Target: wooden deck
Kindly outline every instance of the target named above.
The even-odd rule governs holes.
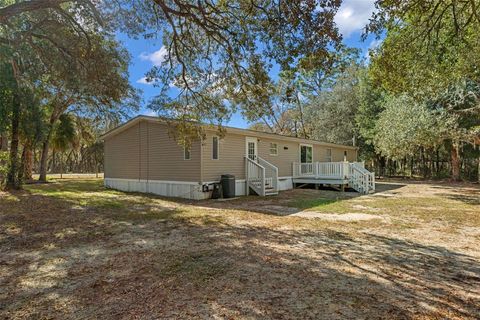
[[[293,175],[292,180],[294,187],[300,184],[331,185],[333,186],[338,185],[343,190],[347,185],[359,192],[365,194],[375,191],[375,175],[364,168],[363,163],[335,162],[322,162],[300,163],[293,162]],[[246,188],[246,194],[248,195],[252,189],[256,194],[261,196],[274,195],[278,194],[278,167],[259,157],[250,158],[245,156]]]
[[[328,185],[339,185],[343,188],[348,185],[359,192],[364,193],[369,193],[373,191],[375,187],[374,184],[374,174],[365,169],[363,163],[355,162],[351,163],[347,162],[323,162],[301,163],[293,162],[293,181],[294,187],[298,184],[313,184],[317,185],[321,184]]]

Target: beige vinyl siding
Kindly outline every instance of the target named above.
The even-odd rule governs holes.
[[[202,165],[203,171],[203,181],[219,181],[222,174],[232,174],[236,176],[236,179],[245,179],[245,167],[244,158],[246,150],[246,138],[249,137],[257,138],[258,155],[274,165],[278,167],[278,177],[285,177],[292,176],[292,162],[299,162],[300,142],[296,142],[279,139],[274,139],[249,135],[232,134],[227,132],[224,137],[219,140],[219,160],[212,159],[212,148],[213,144],[212,137],[216,134],[212,132],[207,132],[206,139],[202,147],[203,149]],[[332,149],[332,161],[343,161],[343,153],[346,149],[338,147],[329,147],[310,143],[313,147],[313,161],[326,162],[327,147]],[[348,161],[356,161],[356,151],[348,148]],[[277,143],[278,155],[270,155],[270,143]]]
[[[140,168],[139,166],[140,178],[141,180],[145,180],[149,179],[148,175],[149,165],[149,131],[148,133],[150,123],[143,121],[139,123],[139,128],[138,130],[140,138],[139,142],[140,150],[139,154],[139,158]]]
[[[190,151],[190,160],[184,160],[184,149],[173,138],[169,136],[167,126],[163,124],[149,122],[149,141],[150,149],[149,162],[149,178],[153,180],[184,181],[200,181],[200,141],[193,142]]]
[[[115,135],[105,140],[104,147],[105,177],[112,178],[135,179],[139,179],[139,153],[140,149],[139,140],[139,126],[138,124],[117,135]]]
[[[278,167],[278,176],[281,177],[292,176],[292,162],[299,162],[299,143],[295,142],[285,141],[274,139],[259,138],[260,141],[257,142],[258,148],[258,155],[262,158],[266,160],[274,165]],[[277,143],[278,156],[274,156],[270,155],[270,143]]]
[[[168,130],[165,124],[146,121],[140,121],[139,123],[105,140],[105,177],[114,178],[152,180],[173,181],[181,181],[200,182],[200,143],[198,140],[191,145],[191,160],[184,160],[184,152],[183,147],[177,144],[173,138],[168,135]]]
[[[203,144],[203,154],[202,158],[203,174],[202,180],[205,182],[214,181],[219,181],[222,174],[232,174],[236,176],[236,179],[245,179],[245,165],[244,161],[245,149],[245,136],[241,135],[227,133],[224,137],[219,139],[218,158],[217,160],[212,159],[213,145],[212,137],[215,136],[215,132],[206,132],[206,139]]]
[[[331,162],[340,162],[344,160],[344,151],[347,151],[347,161],[352,162],[356,161],[356,150],[351,149],[347,149],[339,147],[325,147],[327,146],[314,145],[314,161],[325,162],[327,161],[327,149],[331,149]]]

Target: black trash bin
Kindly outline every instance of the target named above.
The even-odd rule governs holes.
[[[221,176],[221,183],[223,194],[223,198],[231,198],[235,197],[235,175],[225,174]]]

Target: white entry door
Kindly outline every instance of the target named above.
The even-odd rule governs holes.
[[[256,160],[258,155],[257,140],[257,138],[250,137],[246,137],[246,155],[249,159]]]

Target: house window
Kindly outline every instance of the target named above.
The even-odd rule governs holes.
[[[348,154],[346,150],[344,152],[344,161],[347,161],[347,154]]]
[[[270,143],[270,155],[276,156],[278,153],[277,143]]]
[[[312,163],[313,161],[313,147],[310,145],[301,145],[300,148],[300,162],[303,163]]]
[[[332,149],[328,148],[327,150],[326,148],[326,162],[332,162]]]
[[[190,160],[191,158],[190,148],[188,148],[184,147],[184,160]]]
[[[218,137],[214,136],[212,139],[212,145],[213,143],[212,150],[212,159],[216,160],[219,159],[219,148]]]

